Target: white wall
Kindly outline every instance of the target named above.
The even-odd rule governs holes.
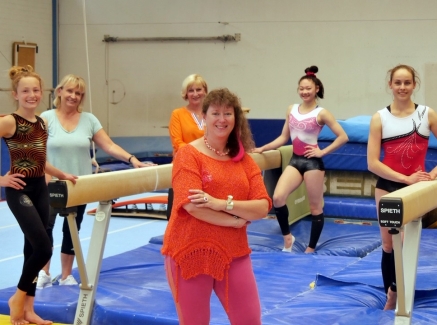
[[[52,87],[52,0],[46,0],[30,1],[28,0],[0,0],[0,88],[5,89],[10,89],[11,84],[8,74],[13,62],[12,52],[12,46],[14,42],[20,42],[24,41],[38,44],[38,54],[36,54],[35,69],[41,76],[44,82],[44,88],[48,89]],[[15,103],[12,98],[10,91],[0,91],[0,114],[9,114],[15,110]],[[49,108],[49,92],[45,91],[39,110],[41,111]]]
[[[306,67],[314,64],[319,66],[319,77],[325,85],[325,98],[320,104],[330,109],[338,119],[361,115],[369,115],[392,101],[386,86],[386,71],[398,63],[410,64],[418,70],[422,80],[422,86],[415,96],[416,102],[427,104],[437,109],[437,98],[434,88],[437,76],[437,2],[433,0],[309,0],[305,1],[289,0],[189,0],[185,1],[165,0],[93,0],[86,3],[89,55],[91,71],[92,109],[112,136],[167,135],[167,130],[161,127],[167,125],[171,110],[185,103],[179,96],[181,81],[190,73],[199,73],[207,80],[210,88],[226,86],[241,97],[243,105],[251,108],[250,118],[283,118],[288,105],[299,100],[296,92],[297,82]],[[75,73],[87,78],[84,32],[81,0],[60,1],[60,77],[68,73]],[[102,42],[105,34],[116,37],[148,37],[215,36],[241,33],[241,41],[236,43],[186,42],[131,42],[109,43]],[[112,95],[120,103],[111,105]]]

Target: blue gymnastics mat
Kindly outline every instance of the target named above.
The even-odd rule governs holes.
[[[366,226],[351,224],[347,224],[341,225],[329,222],[325,222],[324,228],[318,243],[315,254],[320,255],[358,257],[363,257],[381,245],[381,241],[378,227],[372,226]],[[276,219],[263,219],[252,223],[248,227],[248,237],[250,246],[252,251],[265,252],[277,252],[282,253],[283,241],[279,226]],[[293,253],[303,253],[307,246],[310,235],[311,221],[304,219],[290,226],[291,231],[296,239],[293,248]],[[162,245],[163,235],[151,238],[150,243]]]
[[[378,226],[341,225],[326,222],[317,252],[313,254],[302,254],[309,237],[310,221],[302,220],[290,227],[297,240],[292,254],[281,252],[282,239],[276,219],[254,221],[248,228],[248,236],[253,252],[251,256],[260,294],[263,325],[290,324],[301,325],[325,324],[393,324],[393,311],[382,312],[385,297],[380,276],[379,264],[381,251]],[[149,244],[134,250],[104,259],[92,317],[91,325],[178,324],[177,315],[164,270],[164,259],[160,252],[162,237],[153,237]],[[424,229],[422,236],[415,309],[413,315],[414,324],[436,324],[437,280],[433,279],[437,266],[436,254],[434,247],[437,231]],[[40,316],[62,323],[73,323],[79,291],[79,287],[55,286],[37,291],[35,307]],[[211,299],[211,324],[230,324],[218,299],[213,295]],[[0,289],[0,314],[8,314],[7,301],[16,288]],[[73,275],[78,279],[78,271],[74,270]]]

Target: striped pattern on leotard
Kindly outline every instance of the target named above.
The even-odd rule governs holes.
[[[45,172],[47,140],[48,134],[43,120],[38,116],[36,116],[37,122],[31,122],[16,114],[12,114],[16,121],[16,130],[13,136],[9,138],[4,138],[9,150],[11,165],[11,174],[18,173],[22,174],[26,177],[39,177],[44,176]]]

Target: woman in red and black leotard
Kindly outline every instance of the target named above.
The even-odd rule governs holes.
[[[389,71],[389,85],[393,95],[393,102],[373,115],[370,126],[367,154],[368,158],[368,169],[379,177],[376,186],[375,193],[376,207],[378,207],[380,198],[384,195],[420,181],[425,181],[435,179],[437,175],[437,167],[428,173],[425,169],[425,160],[430,132],[437,136],[437,113],[431,108],[416,104],[410,99],[416,86],[420,81],[415,70],[411,67],[406,65],[398,65]],[[380,231],[382,239],[382,252],[381,267],[384,286],[387,296],[387,300],[384,310],[395,309],[397,296],[392,235],[388,233],[389,228],[380,227]],[[381,147],[384,153],[384,159],[380,161]]]
[[[33,71],[31,66],[26,67],[12,67],[9,72],[12,83],[12,94],[17,103],[17,110],[13,114],[5,116],[0,119],[0,136],[4,138],[9,150],[11,164],[10,171],[5,175],[0,177],[0,186],[6,187],[6,200],[24,235],[24,263],[21,276],[15,294],[9,299],[10,317],[11,324],[18,325],[30,323],[41,324],[52,324],[51,321],[44,320],[34,312],[34,302],[37,276],[39,271],[51,257],[52,251],[51,243],[45,229],[48,220],[49,206],[47,185],[45,179],[45,172],[60,179],[70,180],[75,183],[75,176],[63,172],[55,168],[46,162],[46,150],[47,132],[44,120],[35,115],[42,93],[42,82],[40,76]]]

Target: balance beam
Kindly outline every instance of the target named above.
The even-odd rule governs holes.
[[[393,247],[395,255],[396,280],[397,290],[397,304],[395,312],[395,318],[394,325],[411,324],[412,315],[414,300],[419,248],[422,226],[421,217],[433,209],[437,208],[437,201],[435,198],[435,192],[437,189],[437,181],[424,181],[406,187],[381,197],[378,208],[379,216],[379,223],[381,227],[392,228],[388,231],[393,235]],[[401,232],[404,231],[404,241],[402,244]]]
[[[381,227],[400,228],[417,218],[421,217],[433,209],[437,208],[437,201],[435,198],[435,192],[437,189],[437,181],[425,181],[416,183],[396,191],[383,196],[380,201],[379,206],[379,223]]]
[[[61,181],[57,180],[49,183],[50,203],[54,208],[66,208],[94,202],[106,201],[126,196],[166,189],[171,187],[172,164],[117,171],[106,173],[81,176],[77,179],[75,184],[68,181]],[[267,170],[281,167],[281,156],[279,150],[272,150],[259,154],[251,154],[252,157],[259,166],[261,170]]]

